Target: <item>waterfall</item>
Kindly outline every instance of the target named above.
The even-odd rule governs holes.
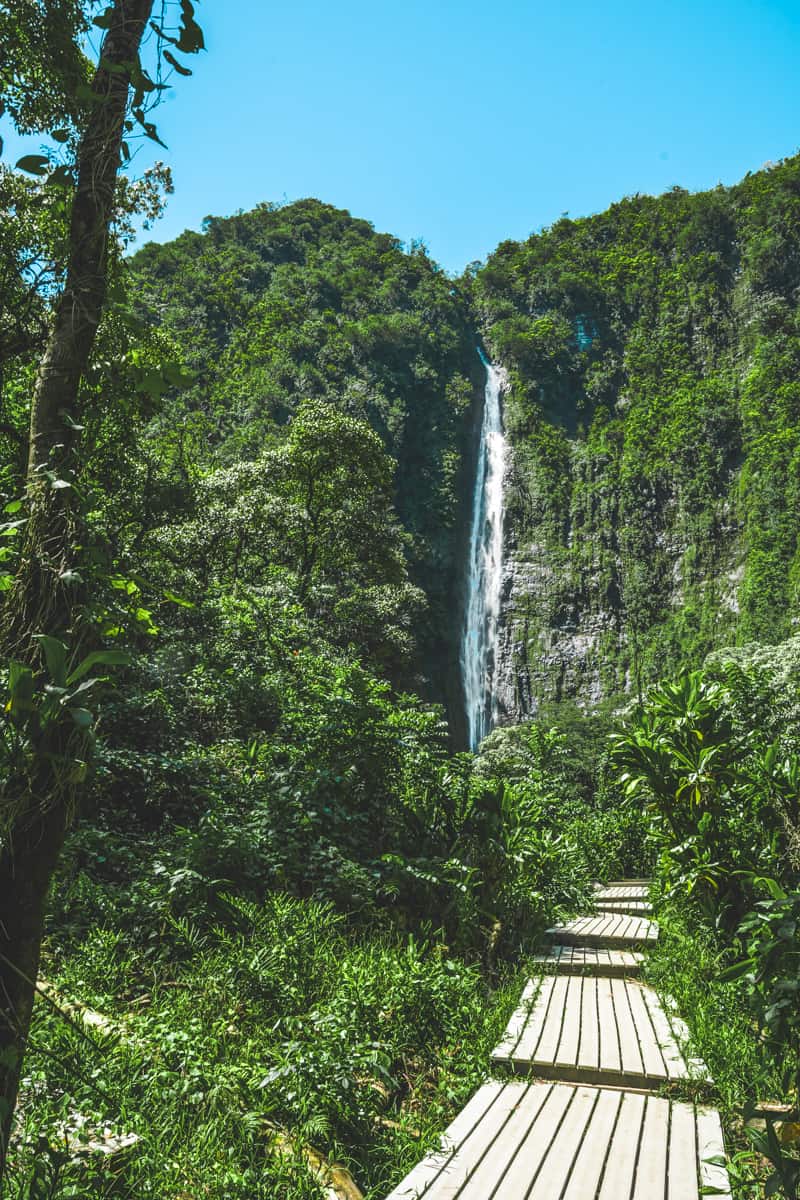
[[[465,615],[460,657],[470,749],[475,749],[490,730],[496,717],[494,677],[501,595],[503,532],[503,481],[505,461],[505,440],[502,421],[501,396],[505,380],[504,372],[487,361],[479,350],[487,375],[473,499],[465,607]]]

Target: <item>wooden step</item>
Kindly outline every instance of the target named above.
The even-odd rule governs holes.
[[[580,917],[560,926],[547,930],[548,935],[558,943],[600,948],[644,948],[655,943],[658,936],[658,926],[652,921],[640,916],[601,913],[594,916]]]
[[[577,975],[588,974],[604,977],[639,975],[642,959],[642,955],[633,951],[596,948],[567,945],[554,945],[549,953],[535,956],[533,962],[545,970],[551,970],[558,974],[568,974]]]
[[[731,1197],[726,1169],[707,1161],[725,1153],[718,1112],[651,1096],[610,1089],[511,1080],[503,1084],[493,1080],[484,1085],[449,1127],[438,1150],[424,1158],[386,1200],[667,1200],[698,1200],[701,1194]]]
[[[654,990],[630,979],[558,975],[546,975],[539,984],[530,980],[491,1061],[497,1066],[508,1067],[518,1073],[569,1082],[655,1090],[664,1085],[694,1079],[711,1082],[702,1063],[688,1063],[678,1043],[676,1032]],[[686,1029],[679,1025],[678,1034],[683,1038]]]
[[[637,900],[621,900],[598,897],[596,901],[597,912],[608,912],[625,913],[630,915],[647,916],[652,915],[653,909],[649,901]]]
[[[631,898],[646,898],[649,893],[651,885],[651,880],[627,880],[611,881],[604,884],[598,883],[594,885],[594,891],[624,891]]]

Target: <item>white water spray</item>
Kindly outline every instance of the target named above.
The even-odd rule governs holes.
[[[497,719],[494,679],[501,597],[503,532],[503,481],[506,449],[502,423],[501,396],[504,384],[504,372],[490,363],[481,355],[487,374],[473,501],[464,625],[460,658],[465,701],[469,746],[475,750]]]

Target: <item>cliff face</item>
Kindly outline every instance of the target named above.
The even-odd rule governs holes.
[[[714,646],[753,639],[776,643],[798,627],[800,489],[800,158],[750,177],[737,187],[693,195],[677,190],[658,198],[635,197],[585,221],[562,221],[524,243],[503,243],[474,281],[476,302],[491,355],[510,370],[505,415],[511,450],[507,484],[506,569],[498,689],[505,720],[519,720],[535,712],[538,701],[571,697],[592,705],[634,690],[684,662],[697,663]]]

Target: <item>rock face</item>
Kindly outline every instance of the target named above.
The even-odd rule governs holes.
[[[507,517],[503,595],[503,612],[495,679],[502,723],[515,723],[535,716],[541,703],[572,699],[588,709],[632,691],[649,678],[645,665],[637,661],[636,629],[631,629],[624,601],[625,560],[619,548],[603,548],[599,530],[571,526],[563,544],[553,544],[545,527],[537,529]],[[664,618],[680,619],[690,597],[700,591],[706,605],[718,604],[717,645],[735,638],[738,593],[744,574],[740,527],[728,526],[713,547],[719,564],[717,575],[695,579],[690,561],[694,552],[680,507],[674,499],[659,511],[648,512],[660,565],[659,596]],[[512,459],[509,476],[516,470]]]

